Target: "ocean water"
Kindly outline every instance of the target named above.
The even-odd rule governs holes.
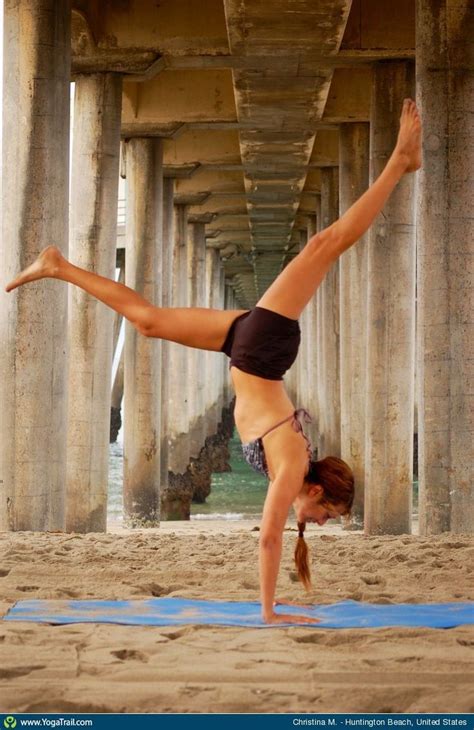
[[[235,431],[229,444],[231,472],[212,474],[211,493],[204,504],[192,504],[191,520],[229,519],[260,519],[267,488],[267,478],[253,471],[243,459],[240,441]],[[109,458],[109,477],[108,518],[109,522],[123,522],[122,482],[123,476],[123,445],[120,432],[118,441],[110,445]],[[413,516],[416,520],[418,513],[418,480],[413,481]]]
[[[246,519],[257,519],[261,516],[268,483],[265,477],[253,471],[243,459],[241,449],[240,440],[235,431],[229,444],[231,472],[212,474],[211,487],[211,493],[204,504],[192,504],[191,519],[196,520],[225,519],[231,520]],[[123,476],[123,444],[120,440],[110,445],[109,458],[109,479],[108,518],[109,522],[121,522],[123,518],[122,484]]]

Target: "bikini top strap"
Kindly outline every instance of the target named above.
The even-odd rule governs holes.
[[[296,431],[303,431],[303,423],[312,423],[312,418],[306,409],[300,408],[294,411],[294,417],[293,426]]]
[[[279,427],[285,423],[295,418],[295,413],[297,412],[294,412],[294,413],[282,420],[277,423],[270,428],[260,436],[260,439],[262,439],[271,432]]]
[[[295,411],[293,419],[292,425],[295,431],[300,432],[304,438],[306,442],[306,447],[310,461],[312,457],[312,446],[310,441],[308,437],[304,431],[303,423],[311,423],[312,419],[309,413],[304,408],[300,408]]]
[[[261,435],[260,439],[262,439],[271,432],[279,427],[288,421],[292,421],[292,426],[294,430],[303,434],[308,442],[309,444],[309,441],[304,433],[303,426],[303,422],[308,423],[312,422],[312,419],[309,413],[305,409],[301,408],[296,410],[289,416],[279,422],[273,426]]]

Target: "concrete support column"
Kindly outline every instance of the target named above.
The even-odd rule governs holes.
[[[423,168],[418,172],[417,219],[418,293],[417,379],[419,402],[419,439],[420,533],[426,535],[444,532],[472,533],[474,529],[474,405],[472,387],[474,380],[474,336],[472,263],[474,255],[474,238],[472,233],[474,157],[474,63],[473,44],[474,8],[469,0],[439,3],[432,0],[417,0],[417,46],[416,50],[417,98],[424,124],[423,145]]]
[[[124,505],[126,522],[133,527],[149,527],[159,525],[160,513],[160,464],[161,344],[158,339],[143,337],[127,320],[125,336],[125,415],[124,444]],[[155,138],[134,138],[128,143],[127,156],[127,181],[128,185],[126,237],[126,284],[141,294],[151,303],[159,306],[161,302],[161,256],[163,231],[162,208],[163,201],[162,152],[162,141]]]
[[[330,269],[317,292],[317,329],[318,333],[317,344],[319,431],[318,447],[319,459],[329,455],[340,456],[341,447],[340,432],[340,363],[339,340],[339,265],[337,261]],[[337,219],[339,214],[338,187],[338,167],[321,168],[321,225],[324,230]]]
[[[314,296],[305,309],[306,325],[303,335],[304,339],[302,345],[304,349],[306,360],[306,391],[303,396],[302,405],[309,411],[314,421],[306,426],[306,431],[314,448],[317,446],[318,439],[317,420],[318,409],[317,396],[316,357],[317,340],[316,317],[317,300]],[[307,233],[308,242],[317,232],[317,216],[316,214],[308,218]]]
[[[224,399],[225,407],[228,407],[233,397],[233,388],[231,382],[229,364],[229,359],[227,356],[223,356],[224,380]],[[224,303],[224,310],[231,310],[236,309],[235,294],[233,287],[227,279],[225,284]]]
[[[115,442],[116,441],[122,425],[122,404],[124,392],[124,352],[123,349],[120,358],[113,383],[111,395],[111,411],[110,434],[110,441]]]
[[[297,380],[296,387],[296,397],[298,406],[306,407],[306,400],[308,388],[308,351],[307,347],[308,337],[308,306],[302,313],[299,321],[301,332],[301,343],[296,363],[296,376]],[[308,242],[307,229],[305,228],[300,230],[300,240],[299,249],[301,252]]]
[[[161,282],[162,292],[161,303],[162,307],[167,308],[172,306],[173,288],[173,261],[175,242],[174,180],[173,178],[167,177],[163,181],[163,237]],[[167,488],[168,484],[169,460],[169,442],[170,412],[170,376],[172,368],[170,342],[163,340],[161,344],[161,355],[162,359],[161,370],[161,436],[160,440],[161,484],[162,495]]]
[[[222,354],[209,351],[204,354],[206,361],[206,379],[204,391],[205,401],[206,436],[211,436],[216,434],[220,419],[219,402],[220,374],[222,363]],[[220,271],[221,267],[219,255],[218,251],[209,247],[206,251],[206,307],[219,310]]]
[[[341,437],[341,456],[352,468],[355,478],[355,496],[351,520],[357,525],[363,525],[365,466],[365,407],[366,385],[367,307],[367,257],[368,233],[340,257],[340,321]],[[339,126],[339,153],[340,169],[339,184],[340,216],[369,188],[369,155],[370,127],[368,123],[346,123]]]
[[[206,307],[206,249],[205,224],[200,222],[191,223],[187,249],[188,297],[188,307]],[[190,406],[190,457],[198,457],[206,436],[204,413],[204,396],[206,371],[202,364],[202,354],[198,350],[190,349],[187,353],[188,361],[193,364],[191,372],[195,374],[191,380],[189,392]]]
[[[112,357],[114,312],[78,287],[69,287],[69,384],[66,529],[77,532],[106,531],[109,449]],[[72,158],[72,197],[70,235],[70,261],[76,265],[109,278],[115,279],[117,218],[113,213],[117,208],[119,168],[122,77],[115,74],[94,74],[75,78],[74,139]]]
[[[7,295],[4,290],[6,283],[33,261],[44,247],[54,242],[68,255],[69,82],[70,78],[70,3],[66,0],[4,0],[3,162],[3,210],[2,233],[0,237],[1,282],[0,307],[0,399],[2,414],[0,421],[0,530],[46,530],[65,529],[65,515],[67,379],[67,287],[60,281],[43,280],[29,284]]]
[[[412,496],[415,317],[414,175],[407,175],[400,182],[370,230],[368,252],[368,338],[367,359],[365,528],[368,534],[399,534],[411,531],[411,510]],[[396,143],[403,99],[412,93],[413,66],[406,62],[388,62],[375,64],[371,113],[371,146],[370,177],[372,181],[381,173]]]
[[[111,394],[110,425],[110,443],[116,442],[122,423],[121,409],[124,389],[124,353],[122,349],[118,365],[113,380]],[[122,315],[115,313],[114,317],[112,358],[115,358],[121,331],[124,324]],[[116,267],[120,266],[118,281],[125,284],[125,267],[124,262],[117,262]]]
[[[168,473],[166,488],[163,492],[161,503],[163,519],[188,519],[192,495],[192,486],[187,472],[190,458],[189,433],[190,411],[189,393],[194,386],[193,373],[190,368],[189,349],[181,345],[169,342],[168,398],[167,403]],[[175,215],[174,242],[172,261],[172,280],[170,304],[174,307],[184,307],[188,306],[187,287],[187,259],[188,207],[180,204],[174,206]]]
[[[190,410],[189,391],[192,386],[190,374],[188,355],[188,349],[181,345],[169,342],[170,366],[168,387],[169,391],[168,425],[169,447],[169,470],[176,475],[182,474],[186,471],[189,461],[189,416]],[[188,229],[187,218],[188,213],[187,206],[181,205],[175,205],[175,223],[174,248],[172,266],[172,286],[171,307],[187,307],[187,233]]]
[[[218,376],[219,380],[218,385],[218,417],[220,422],[222,410],[226,405],[225,398],[225,380],[227,368],[227,359],[221,352],[215,356],[218,363]],[[217,284],[212,306],[223,311],[225,307],[225,297],[226,283],[224,267],[219,254],[217,260]]]
[[[320,194],[316,196],[315,208],[316,224],[316,231],[314,232],[320,231],[322,228],[321,207],[321,196]]]

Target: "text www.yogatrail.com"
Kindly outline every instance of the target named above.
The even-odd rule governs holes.
[[[60,727],[89,727],[93,726],[93,719],[69,718],[50,718],[46,717],[40,718],[14,718],[10,716],[6,718],[3,724],[7,730],[14,730],[14,728],[23,727],[59,728]]]

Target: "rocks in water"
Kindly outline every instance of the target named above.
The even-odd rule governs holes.
[[[162,520],[190,520],[191,502],[203,504],[211,492],[211,476],[213,472],[226,472],[231,470],[229,463],[230,456],[228,444],[234,430],[233,403],[228,407],[222,409],[222,414],[217,433],[207,437],[204,445],[196,458],[191,458],[185,473],[181,474],[168,473],[168,485],[162,494],[161,503]]]

